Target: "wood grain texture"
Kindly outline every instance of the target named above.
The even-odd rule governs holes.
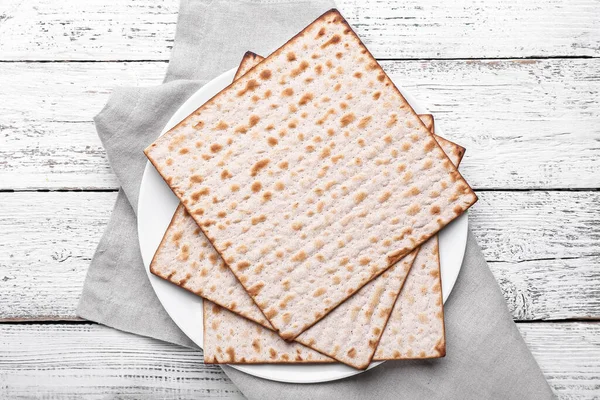
[[[337,0],[341,10],[378,59],[415,60],[382,62],[386,70],[420,100],[427,102],[447,136],[468,147],[463,171],[476,188],[517,189],[600,188],[600,111],[597,105],[600,63],[598,59],[494,60],[441,60],[445,59],[600,56],[600,17],[597,0],[530,1],[521,3],[505,0],[482,3],[471,0],[441,3],[433,0],[392,1]],[[218,369],[202,366],[199,353],[94,325],[12,325],[6,321],[72,319],[87,267],[111,211],[116,193],[0,193],[0,322],[0,387],[2,397],[78,398],[82,397],[187,398],[211,397],[241,398],[240,394]],[[71,189],[113,189],[117,187],[91,119],[101,109],[115,86],[146,86],[161,83],[173,43],[179,0],[127,0],[109,3],[104,0],[53,2],[46,0],[2,0],[0,8],[0,190]],[[581,192],[483,192],[469,219],[515,319],[600,318],[599,191]],[[598,398],[600,391],[600,323],[524,323],[517,325],[555,391],[564,399]],[[99,64],[55,61],[104,61]],[[43,60],[51,63],[20,63],[27,60]]]
[[[600,254],[597,244],[600,239],[600,192],[479,192],[480,201],[471,211],[470,224],[505,295],[515,319],[524,320],[570,318],[600,318]],[[116,198],[116,193],[56,192],[43,193],[20,192],[0,194],[0,320],[63,320],[76,319],[75,310],[87,269]]]
[[[203,365],[201,352],[91,324],[57,325],[1,324],[0,329],[0,387],[5,397],[14,398],[19,396],[36,397],[43,395],[46,399],[118,396],[153,398],[218,398],[237,399],[243,397],[217,366]],[[600,323],[522,323],[517,325],[542,370],[556,394],[563,399],[592,399],[597,395],[600,384]]]
[[[567,0],[559,2],[536,0],[520,3],[508,0],[497,0],[483,4],[474,0],[465,0],[443,3],[433,0],[414,0],[399,2],[392,0],[378,0],[366,2],[358,0],[340,0],[336,4],[377,58],[469,58],[597,55],[600,50],[599,13],[594,12],[597,3],[593,0]],[[0,6],[0,60],[168,60],[172,48],[178,9],[178,0],[129,0],[108,4],[105,0],[71,1],[60,3],[44,0],[25,2],[17,0],[4,0]]]
[[[517,325],[527,345],[534,356],[550,385],[560,399],[597,399],[600,391],[600,322],[568,322],[566,323],[522,323]]]
[[[461,170],[469,182],[477,189],[580,188],[596,188],[600,185],[600,121],[600,109],[595,105],[600,91],[600,59],[587,60],[391,61],[382,64],[393,80],[429,106],[447,137],[468,148]],[[32,190],[42,188],[115,189],[117,185],[93,126],[92,117],[102,109],[112,89],[117,86],[143,86],[160,84],[166,67],[166,63],[0,63],[0,109],[0,189]]]
[[[87,398],[142,398],[146,399],[183,398],[189,399],[208,398],[244,399],[236,387],[217,366],[203,365],[202,352],[92,324],[60,325],[6,325],[0,325],[0,389],[3,398],[42,398],[46,399]]]
[[[0,320],[29,319],[43,320],[74,319],[78,300],[89,264],[112,211],[117,193],[46,193],[24,192],[22,193],[0,193],[0,310]]]
[[[600,108],[595,104],[600,90],[600,59],[586,60],[541,60],[475,60],[462,62],[444,61],[414,63],[400,62],[384,62],[383,66],[397,84],[401,85],[417,98],[427,104],[436,119],[436,126],[442,127],[444,134],[468,149],[460,168],[470,184],[479,189],[530,188],[600,188],[600,177],[596,172],[600,167]]]
[[[92,118],[102,109],[113,89],[120,86],[147,86],[160,84],[166,68],[166,63],[61,63],[53,64],[35,63],[15,64],[0,64],[0,85],[7,90],[0,91],[0,178],[2,189],[71,188],[102,189],[118,187],[117,181],[111,170],[103,148],[96,132]]]

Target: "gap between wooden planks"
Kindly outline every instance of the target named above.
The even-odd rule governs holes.
[[[235,399],[243,398],[219,367],[202,364],[202,352],[92,324],[0,324],[0,386],[6,397],[39,396],[50,399],[72,396],[136,396],[146,398],[214,398]],[[579,322],[575,323],[518,323],[517,326],[554,391],[562,398],[592,398],[598,393],[600,361],[600,322]]]
[[[597,28],[600,23],[600,13],[596,12],[597,3],[592,0],[578,0],[560,1],[532,0],[525,2],[498,0],[483,4],[470,0],[443,2],[435,0],[410,0],[399,2],[392,0],[366,1],[358,0],[337,0],[338,7],[377,58],[475,58],[549,56],[597,56],[600,51],[600,32]],[[3,0],[0,6],[0,60],[168,60],[173,43],[179,4],[179,0],[126,0],[109,4],[106,0],[68,1],[35,0],[24,2],[17,0]]]
[[[382,64],[394,80],[430,108],[447,137],[465,146],[467,151],[461,170],[475,189],[543,189],[564,188],[581,189],[600,188],[600,108],[596,107],[600,84],[598,77],[600,59],[584,60],[555,60],[387,61]],[[116,189],[118,185],[94,128],[92,117],[101,110],[113,89],[119,86],[151,86],[161,83],[167,63],[0,63],[0,149],[0,190],[73,189]]]
[[[600,319],[600,248],[600,224],[596,223],[600,210],[600,192],[479,192],[480,201],[470,212],[470,225],[503,291],[515,320]],[[75,310],[89,263],[108,220],[117,193],[71,192],[18,192],[0,194],[0,321],[31,320],[75,320]]]

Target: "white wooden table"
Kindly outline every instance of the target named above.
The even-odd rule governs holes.
[[[600,398],[600,57],[600,0],[506,0],[441,2],[437,0],[373,1],[341,0],[339,7],[396,82],[430,105],[446,135],[468,148],[462,170],[481,198],[471,213],[471,226],[502,289],[518,327],[556,393],[565,398]],[[159,84],[165,72],[174,35],[179,0],[64,1],[38,0],[0,0],[0,398],[43,396],[50,398],[124,396],[151,398],[242,397],[218,367],[203,366],[201,353],[78,320],[75,310],[86,271],[116,197],[117,184],[91,121],[115,86],[143,86]]]

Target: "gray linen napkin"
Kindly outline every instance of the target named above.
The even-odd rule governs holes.
[[[174,48],[164,84],[153,88],[116,89],[104,109],[95,118],[97,130],[121,186],[111,218],[90,265],[77,313],[81,317],[122,330],[190,347],[196,347],[173,323],[156,297],[146,276],[138,245],[136,214],[140,180],[147,160],[141,151],[156,138],[174,111],[206,81],[237,65],[245,51],[250,49],[260,54],[268,54],[334,4],[328,0],[309,0],[296,2],[267,0],[238,2],[223,0],[192,1],[182,0]],[[500,291],[473,236],[469,235],[467,251],[460,276],[446,307],[447,355],[443,360],[390,362],[365,373],[341,381],[309,385],[287,384],[267,381],[247,375],[227,366],[222,368],[246,396],[252,399],[324,398],[333,399],[386,398],[535,399],[552,398],[552,392],[512,320]]]

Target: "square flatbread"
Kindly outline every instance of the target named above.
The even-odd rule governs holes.
[[[445,338],[437,235],[423,245],[405,282],[400,296],[396,301],[392,314],[387,323],[377,347],[376,360],[443,357],[445,353]],[[210,321],[219,318],[221,330],[215,330],[209,325],[205,323],[205,357],[212,363],[233,363],[266,362],[270,363],[309,362],[316,362],[313,353],[308,352],[312,360],[300,352],[304,351],[289,345],[273,333],[263,329],[251,329],[252,325],[230,313],[225,315],[214,316],[216,309],[209,302],[204,306],[205,320]],[[348,325],[348,319],[356,326],[356,336],[360,336],[361,326],[355,322],[361,304],[351,304],[362,298],[366,300],[365,289],[377,282],[385,282],[385,277],[379,277],[364,288],[295,340],[321,348],[333,349],[337,347],[356,353],[356,348],[362,349],[365,342],[360,340],[353,346],[337,343],[330,338],[348,337],[348,333],[342,329]],[[465,152],[464,148],[435,134],[436,139],[453,163],[458,166]],[[263,59],[249,51],[244,57],[236,73],[235,80]],[[352,358],[342,353],[336,355],[341,361],[361,369],[365,365],[357,365],[361,360],[361,356]],[[430,114],[418,115],[429,130],[434,133],[434,117]],[[238,333],[248,331],[253,333],[247,339]],[[223,349],[239,348],[238,353],[229,353]],[[235,334],[227,335],[221,332],[227,329]],[[374,323],[373,330],[380,329],[380,324]],[[221,352],[215,353],[217,345]],[[344,315],[351,316],[344,321]],[[336,321],[337,316],[341,317],[340,321]],[[252,345],[248,342],[251,336]],[[347,343],[354,342],[350,338]]]
[[[272,325],[284,339],[291,340],[314,324],[339,304],[430,237],[476,201],[476,196],[404,99],[340,14],[333,9],[320,17],[298,35],[147,148],[147,156],[176,194]]]
[[[324,319],[298,337],[297,341],[356,368],[364,368],[368,366],[400,290],[415,256],[409,255],[386,271],[383,275],[366,285],[358,292],[332,312]],[[258,309],[214,250],[184,208],[179,206],[151,264],[152,272],[206,298],[215,298],[222,304],[228,304],[236,313],[255,320],[263,326],[270,327]],[[205,357],[208,362],[250,363],[265,362],[276,363],[285,362],[312,362],[314,356],[300,354],[298,346],[289,346],[279,338],[269,350],[260,345],[251,346],[247,339],[241,338],[238,334],[246,330],[247,322],[207,301],[204,308],[206,313],[205,336]],[[252,332],[252,341],[258,343],[268,343],[276,334],[259,329],[257,333]],[[246,55],[236,76],[242,73],[249,59]],[[227,327],[228,336],[221,330],[213,330],[212,326]],[[232,353],[226,349],[238,349]]]

